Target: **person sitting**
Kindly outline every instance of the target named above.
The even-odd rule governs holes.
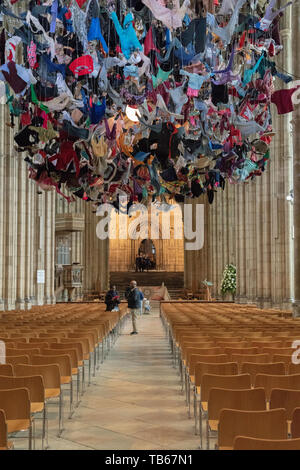
[[[144,303],[143,301],[144,307],[144,314],[150,314],[151,309],[150,302],[147,298],[144,298]]]
[[[111,311],[115,309],[118,309],[118,306],[120,302],[120,297],[117,290],[115,285],[114,284],[106,294],[105,299],[106,307],[106,311]]]

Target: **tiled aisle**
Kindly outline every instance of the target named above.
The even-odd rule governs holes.
[[[118,449],[122,450],[155,449],[196,449],[200,438],[194,435],[193,420],[188,418],[184,398],[180,391],[179,376],[173,367],[165,334],[157,311],[143,317],[138,320],[139,335],[130,336],[131,324],[128,322],[110,355],[92,380],[92,383],[83,396],[81,404],[76,410],[72,420],[65,419],[65,430],[61,438],[55,437],[55,429],[51,423],[49,431],[49,443],[51,449]]]

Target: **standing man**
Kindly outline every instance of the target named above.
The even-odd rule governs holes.
[[[130,282],[130,286],[126,291],[125,296],[127,300],[128,304],[128,308],[130,311],[132,319],[133,330],[130,335],[137,334],[138,334],[136,324],[137,314],[140,309],[140,292],[138,288],[137,287],[137,282],[133,280],[133,281]]]

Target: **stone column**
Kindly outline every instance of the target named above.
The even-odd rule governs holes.
[[[26,181],[27,175],[25,162],[21,158],[17,160],[18,170],[17,176],[18,180],[18,213],[17,238],[17,289],[16,308],[21,309],[25,309],[25,277],[26,255],[26,231],[29,222],[26,215]]]
[[[44,220],[45,227],[44,228],[45,232],[44,237],[44,261],[45,279],[44,302],[46,304],[50,304],[53,302],[54,292],[54,280],[53,275],[55,263],[54,230],[55,232],[55,195],[53,191],[45,193],[45,212],[46,216]]]
[[[293,207],[294,211],[294,296],[293,311],[295,316],[300,316],[300,131],[300,104],[295,105],[295,110],[293,114],[293,151],[294,149],[293,171],[294,205]],[[300,7],[299,3],[293,3],[292,26],[292,43],[294,44],[293,53],[293,74],[298,77],[300,77],[300,66],[299,49],[298,47],[300,39]]]

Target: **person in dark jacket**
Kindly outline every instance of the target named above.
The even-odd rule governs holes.
[[[126,291],[125,296],[127,300],[128,304],[128,308],[131,314],[132,320],[133,330],[130,335],[137,334],[138,334],[137,330],[136,323],[137,314],[140,309],[140,292],[138,288],[137,287],[137,282],[133,280],[133,281],[130,282],[130,286],[129,287]]]
[[[120,302],[120,298],[117,289],[116,291],[116,286],[112,286],[108,292],[106,294],[105,299],[106,307],[106,311],[111,311],[116,307],[117,307]]]

